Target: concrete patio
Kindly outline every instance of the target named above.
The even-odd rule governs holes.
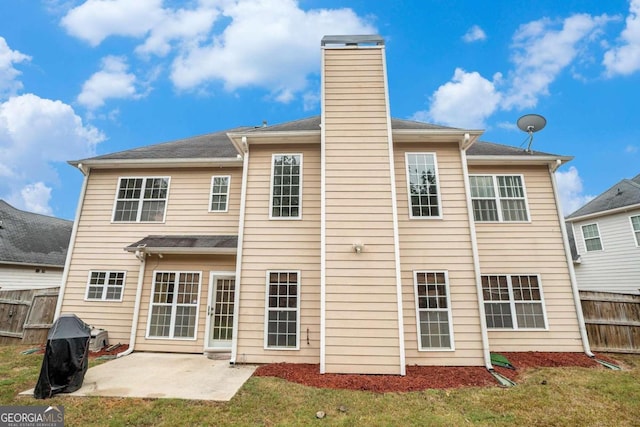
[[[134,352],[130,355],[104,363],[89,369],[85,376],[82,388],[66,396],[101,396],[151,398],[172,398],[196,400],[229,401],[252,375],[257,366],[243,365],[230,366],[228,360],[214,360],[200,354],[149,353]],[[20,394],[33,394],[33,389]]]

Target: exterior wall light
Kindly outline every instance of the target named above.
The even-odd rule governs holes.
[[[357,244],[353,244],[353,249],[356,254],[360,254],[364,249],[364,244],[360,243],[355,243]]]

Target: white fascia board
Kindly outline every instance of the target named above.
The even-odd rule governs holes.
[[[632,204],[634,205],[629,205],[613,209],[602,211],[580,216],[571,218],[565,218],[565,221],[573,223],[573,222],[577,222],[589,219],[593,219],[599,217],[606,216],[614,214],[621,213],[637,209],[640,209],[640,204]]]
[[[185,167],[238,167],[243,165],[242,158],[204,158],[184,159],[163,158],[159,159],[118,159],[73,161],[67,162],[71,165],[78,168],[102,169],[150,168]]]
[[[320,143],[321,133],[321,129],[316,130],[294,131],[249,132],[235,133],[228,133],[227,135],[238,150],[242,150],[242,138],[244,137],[249,145],[254,144],[270,144],[275,143],[280,144],[285,143]]]
[[[562,165],[572,160],[573,156],[558,156],[536,155],[476,155],[468,154],[467,158],[470,165],[495,165],[518,164],[534,164],[555,165],[559,159]]]
[[[185,248],[177,247],[146,247],[142,248],[126,247],[123,249],[128,252],[133,252],[140,251],[149,254],[234,254],[237,252],[237,248],[197,248],[189,247]]]
[[[0,265],[9,265],[9,266],[13,265],[23,267],[38,267],[53,268],[57,268],[61,270],[64,268],[64,265],[49,264],[43,263],[17,262],[19,261],[4,261],[0,260]]]

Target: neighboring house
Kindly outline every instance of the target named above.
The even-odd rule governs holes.
[[[406,365],[491,366],[489,351],[544,351],[589,352],[575,285],[571,280],[571,262],[558,203],[554,170],[571,158],[478,141],[482,132],[390,118],[384,43],[378,36],[335,36],[322,40],[322,115],[272,126],[239,128],[72,162],[85,176],[63,290],[56,313],[74,313],[93,326],[107,329],[110,341],[128,343],[137,351],[194,352],[230,351],[231,363],[317,363],[322,373],[404,374]]]
[[[573,255],[578,286],[580,290],[628,293],[640,294],[640,174],[631,179],[624,179],[613,186],[568,216],[566,220],[574,239],[574,248]]]
[[[18,210],[0,199],[0,290],[38,289],[42,288],[59,287],[61,283],[66,256],[73,225],[72,221],[47,216]]]

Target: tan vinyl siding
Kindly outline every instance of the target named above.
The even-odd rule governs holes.
[[[207,306],[210,302],[210,296],[208,292],[210,275],[210,271],[235,271],[235,256],[211,255],[164,255],[162,259],[156,255],[152,255],[147,258],[145,269],[143,288],[136,339],[136,350],[145,351],[170,352],[200,353],[204,350],[206,337],[204,336],[207,317]],[[196,340],[188,339],[171,339],[145,338],[148,324],[149,309],[155,271],[199,272],[201,276],[200,298],[198,302],[198,310],[196,334]]]
[[[528,199],[530,223],[488,223],[476,222],[480,263],[482,274],[539,274],[544,295],[544,306],[546,311],[548,327],[548,331],[506,330],[488,330],[491,351],[583,351],[573,297],[569,273],[552,187],[550,173],[546,166],[513,167],[505,166],[469,166],[469,174],[522,174]]]
[[[108,331],[110,341],[128,343],[129,341],[136,287],[138,280],[139,262],[132,253],[123,251],[125,247],[149,235],[196,234],[237,235],[237,230],[240,196],[241,168],[192,168],[188,169],[92,170],[89,177],[73,250],[61,313],[74,313],[87,323]],[[112,215],[119,177],[127,176],[171,176],[167,202],[166,219],[164,223],[111,223]],[[84,301],[89,270],[107,270],[126,271],[126,280],[122,301]],[[224,213],[208,213],[209,193],[211,189],[211,176],[221,174],[231,175],[229,211]]]
[[[301,144],[297,145],[269,145],[251,146],[250,150],[244,233],[237,359],[238,363],[265,363],[286,361],[296,363],[319,363],[320,303],[320,145]],[[299,301],[300,323],[299,350],[265,349],[264,335],[265,321],[265,299],[267,271],[300,271],[300,297]],[[302,219],[283,219],[269,220],[269,209],[272,153],[302,153]]]
[[[410,143],[395,143],[395,163],[398,206],[403,292],[403,310],[406,356],[406,365],[442,365],[471,366],[484,364],[482,349],[480,322],[469,224],[460,151],[457,144],[435,143],[422,144]],[[413,271],[448,271],[452,314],[454,351],[419,351]],[[438,180],[441,197],[440,204],[442,219],[410,219],[406,171],[406,152],[417,153],[435,153],[437,158]]]
[[[324,49],[324,90],[326,182],[326,325],[325,372],[400,374],[394,238],[388,132],[383,49]],[[366,245],[361,255],[354,253],[353,246],[356,242]]]

